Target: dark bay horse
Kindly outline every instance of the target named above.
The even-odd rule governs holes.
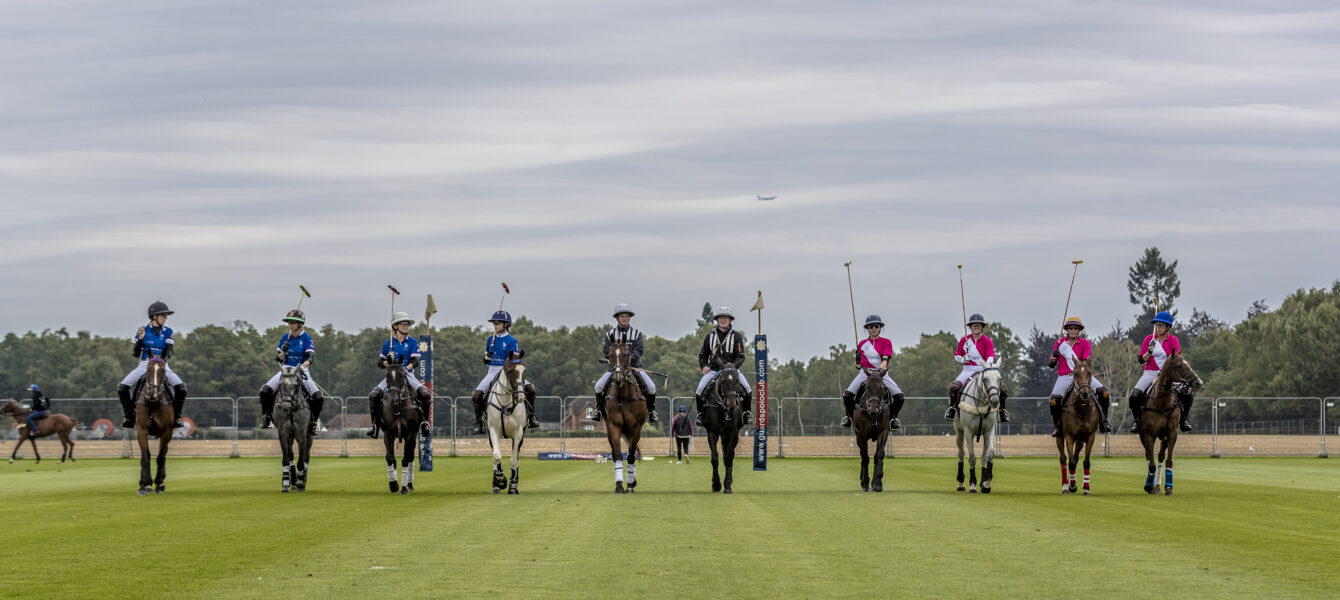
[[[619,340],[611,344],[608,358],[611,374],[605,393],[605,421],[612,460],[615,464],[615,494],[632,493],[636,486],[636,463],[641,457],[639,446],[641,432],[647,418],[647,405],[640,387],[635,380],[638,376],[631,367],[629,351],[625,341]],[[624,438],[628,443],[626,467],[627,485],[625,489],[625,465],[621,443]]]
[[[73,453],[74,444],[70,438],[71,432],[80,424],[66,415],[58,413],[51,413],[46,417],[36,421],[37,431],[31,431],[26,426],[19,429],[19,439],[9,461],[13,463],[22,444],[26,440],[31,442],[36,462],[40,463],[40,458],[35,441],[38,438],[53,434],[58,434],[62,447],[61,463],[68,459],[74,462]],[[10,415],[18,423],[24,423],[31,411],[23,408],[15,400],[9,399],[0,407],[0,411]]]
[[[309,433],[310,409],[304,397],[300,377],[303,373],[297,367],[287,366],[282,367],[272,413],[277,432],[282,455],[282,483],[281,492],[288,493],[291,487],[299,492],[305,491],[312,439]]]
[[[1147,461],[1148,473],[1144,488],[1148,494],[1157,494],[1159,470],[1163,470],[1163,486],[1165,495],[1173,495],[1173,451],[1178,437],[1182,408],[1176,396],[1193,394],[1204,384],[1188,363],[1178,352],[1167,359],[1151,388],[1142,415],[1140,437]],[[1155,463],[1154,448],[1156,440],[1160,442],[1157,459]]]
[[[388,362],[386,366],[386,391],[381,407],[381,422],[385,437],[385,454],[390,492],[405,494],[413,493],[414,461],[420,423],[424,418],[415,399],[415,393],[410,387],[402,365]],[[398,439],[403,445],[400,485],[397,482],[397,472],[395,454],[395,444]]]
[[[152,485],[152,493],[157,494],[164,493],[165,469],[166,457],[172,437],[172,426],[175,420],[175,412],[173,408],[169,391],[165,389],[166,362],[160,358],[149,358],[143,386],[139,393],[135,403],[137,436],[141,454],[140,486],[137,495],[145,495],[149,493]],[[151,481],[149,439],[151,435],[158,437],[158,451],[156,459],[157,473]]]
[[[509,353],[502,370],[490,389],[486,401],[485,417],[489,439],[493,454],[493,493],[500,493],[503,488],[507,488],[509,496],[518,494],[519,462],[528,417],[525,396],[526,370],[523,351]],[[512,439],[510,459],[510,481],[504,476],[501,465],[503,439]]]
[[[892,409],[886,396],[888,391],[883,382],[884,370],[863,368],[867,377],[855,405],[852,423],[852,427],[861,458],[860,479],[862,491],[882,492],[886,446],[889,434]],[[874,471],[873,480],[869,473],[870,456],[869,445],[871,441],[875,441]]]
[[[703,420],[711,450],[712,478],[712,491],[732,494],[733,462],[739,441],[739,430],[743,423],[743,408],[741,403],[747,391],[739,380],[739,371],[733,367],[723,368],[703,393]],[[724,480],[719,474],[718,445],[725,467]]]
[[[1063,495],[1077,492],[1076,475],[1080,451],[1083,450],[1083,495],[1090,495],[1090,456],[1102,418],[1097,398],[1091,384],[1093,374],[1088,360],[1079,360],[1073,369],[1073,383],[1067,390],[1063,400],[1060,422],[1062,436],[1056,442],[1060,458]]]

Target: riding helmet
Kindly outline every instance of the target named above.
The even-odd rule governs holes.
[[[175,313],[169,309],[168,305],[161,301],[155,301],[147,309],[148,316],[151,318],[158,315],[170,315]]]
[[[614,310],[613,317],[617,318],[621,314],[627,313],[630,317],[636,316],[630,305],[626,303],[620,303],[615,306]]]
[[[1063,329],[1067,328],[1073,325],[1079,326],[1082,331],[1085,327],[1080,318],[1076,316],[1071,316],[1064,322]]]
[[[1163,323],[1171,327],[1173,324],[1173,317],[1169,311],[1160,311],[1151,319],[1150,323]]]
[[[975,324],[986,325],[984,318],[980,313],[973,313],[966,324],[970,325]]]
[[[305,324],[305,315],[300,309],[291,309],[282,320],[284,322],[296,322],[301,324]]]
[[[717,308],[712,317],[714,319],[719,318],[717,317],[725,316],[729,318],[733,321],[735,318],[731,310],[728,306],[722,306]]]
[[[489,320],[489,322],[500,322],[508,324],[512,324],[512,319],[509,313],[503,310],[498,310],[493,314]]]
[[[885,324],[879,316],[880,315],[872,314],[867,317],[865,321],[865,327],[869,327],[873,325],[877,325],[881,327],[885,326]]]
[[[40,392],[40,387],[36,384],[32,384],[29,386],[29,390],[36,392]]]
[[[682,405],[680,405],[677,410],[677,412],[686,412],[686,407]]]
[[[406,322],[413,326],[414,320],[406,313],[401,311],[397,311],[394,315],[390,325],[394,326],[400,324],[398,323]]]

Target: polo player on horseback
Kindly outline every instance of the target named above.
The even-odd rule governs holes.
[[[962,366],[961,374],[949,385],[949,406],[943,418],[954,420],[960,395],[965,385],[971,377],[983,371],[985,361],[995,358],[994,341],[983,333],[986,323],[981,313],[974,313],[967,322],[971,333],[961,338],[956,347],[954,360]],[[1000,401],[999,410],[1000,422],[1009,423],[1009,415],[1006,409],[1007,390],[1003,382],[1000,388]]]
[[[30,411],[25,420],[28,428],[30,437],[38,437],[37,420],[47,417],[50,413],[50,402],[47,396],[44,395],[37,384],[31,384],[29,388],[32,397]]]
[[[311,417],[309,423],[309,435],[314,436],[318,435],[318,420],[325,401],[323,393],[311,378],[307,371],[314,357],[314,345],[311,337],[305,330],[305,315],[299,308],[288,311],[282,321],[288,324],[290,330],[282,335],[277,347],[276,361],[282,366],[297,367],[302,369],[301,383],[306,395]],[[259,390],[259,398],[262,410],[262,429],[272,427],[272,413],[282,372],[282,368]]]
[[[1053,428],[1051,436],[1055,438],[1061,438],[1059,422],[1064,409],[1063,400],[1066,391],[1074,381],[1073,370],[1078,361],[1089,361],[1092,357],[1092,348],[1090,340],[1079,337],[1085,326],[1078,316],[1070,316],[1062,326],[1067,336],[1056,340],[1049,362],[1049,367],[1057,368],[1057,379],[1052,389],[1049,401]],[[1096,376],[1091,376],[1091,385],[1101,407],[1100,420],[1100,433],[1108,433],[1111,429],[1107,415],[1110,404],[1110,393]]]
[[[879,316],[873,314],[866,317],[865,328],[870,337],[858,343],[856,350],[856,363],[859,371],[843,394],[845,415],[841,422],[842,427],[851,428],[853,414],[858,393],[868,376],[865,369],[880,370],[883,374],[883,382],[892,400],[890,430],[895,431],[902,429],[898,415],[905,401],[903,392],[887,373],[888,366],[893,353],[893,347],[890,340],[879,336],[885,324]]]
[[[1144,369],[1140,378],[1130,393],[1129,402],[1133,418],[1131,433],[1140,433],[1142,413],[1150,390],[1167,360],[1172,356],[1181,352],[1180,340],[1169,332],[1174,322],[1170,311],[1160,311],[1150,321],[1154,327],[1154,334],[1146,336],[1141,344],[1137,361],[1144,364]],[[1189,432],[1193,429],[1189,422],[1189,413],[1195,397],[1189,394],[1177,394],[1177,400],[1182,406],[1179,428],[1181,432]]]
[[[431,392],[413,375],[421,356],[418,339],[409,335],[409,329],[414,321],[406,312],[395,312],[391,323],[393,335],[384,342],[377,363],[378,368],[385,369],[390,362],[404,365],[404,373],[406,381],[414,392],[416,402],[424,419],[420,421],[420,435],[426,436],[430,434],[430,428],[426,419],[432,400]],[[387,382],[385,378],[369,393],[369,403],[372,425],[367,432],[368,437],[376,439],[381,425],[380,420],[383,399],[387,388]]]
[[[603,338],[603,355],[608,362],[610,346],[618,340],[624,340],[629,350],[629,365],[637,374],[646,399],[649,422],[659,422],[655,407],[656,387],[650,376],[641,369],[641,360],[644,350],[644,341],[642,333],[630,324],[631,319],[635,314],[629,304],[621,303],[616,305],[613,316],[617,324]],[[612,375],[613,365],[611,365],[595,384],[595,399],[596,411],[593,419],[598,422],[602,420],[605,403],[605,390]]]
[[[474,434],[486,434],[483,418],[489,391],[503,369],[510,354],[520,351],[518,341],[510,333],[512,319],[509,312],[499,309],[488,319],[494,328],[494,332],[486,341],[483,361],[488,369],[486,375],[479,383],[472,394],[472,402],[476,419]],[[539,428],[539,423],[535,415],[535,402],[536,392],[532,383],[528,379],[523,387],[527,416],[526,428],[530,429]]]
[[[139,328],[134,337],[133,353],[140,361],[137,367],[124,377],[118,387],[118,398],[123,408],[124,416],[122,427],[135,427],[135,405],[131,395],[132,389],[147,372],[149,358],[159,358],[164,361],[166,381],[173,391],[172,403],[175,416],[173,428],[183,427],[182,410],[187,394],[187,387],[178,375],[167,364],[173,353],[174,345],[173,330],[165,325],[168,316],[175,313],[164,303],[158,300],[147,308],[149,323]]]
[[[745,362],[744,340],[742,335],[732,327],[734,316],[729,307],[721,306],[712,314],[717,326],[705,337],[699,356],[699,361],[703,375],[696,389],[694,398],[697,414],[695,421],[697,425],[703,426],[703,394],[707,387],[726,366],[736,368],[739,380],[745,391],[742,400],[743,424],[752,423],[751,406],[751,385],[743,374],[737,371]]]

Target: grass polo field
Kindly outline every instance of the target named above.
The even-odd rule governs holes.
[[[660,457],[639,466],[637,494],[614,496],[611,462],[538,461],[531,455],[521,463],[521,496],[492,495],[488,458],[436,458],[434,472],[417,474],[414,495],[389,495],[382,458],[314,458],[308,493],[280,494],[279,459],[169,459],[166,495],[137,497],[138,460],[109,459],[0,465],[0,487],[10,527],[0,578],[0,597],[200,597],[227,598],[322,597],[674,597],[771,598],[874,597],[1335,597],[1340,580],[1333,562],[1340,545],[1340,461],[1297,458],[1177,458],[1174,497],[1145,495],[1142,458],[1094,459],[1092,497],[1062,496],[1055,458],[1010,458],[997,461],[994,494],[953,492],[955,461],[938,457],[888,460],[884,494],[858,492],[857,459],[771,459],[768,472],[755,472],[741,459],[732,497],[709,493],[710,464],[703,458],[681,466]]]

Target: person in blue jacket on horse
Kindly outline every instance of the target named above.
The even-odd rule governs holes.
[[[519,343],[510,333],[512,319],[508,311],[498,310],[488,319],[494,328],[494,333],[487,338],[483,361],[488,369],[485,377],[481,380],[472,394],[472,402],[476,418],[474,430],[474,434],[485,434],[485,428],[483,420],[489,391],[503,368],[509,355],[514,352],[519,352]],[[527,429],[539,428],[539,423],[535,415],[535,402],[536,392],[532,383],[527,379],[524,388],[524,393],[527,416]]]
[[[420,435],[426,436],[431,433],[427,418],[433,395],[414,375],[421,356],[418,339],[409,335],[409,330],[414,321],[406,312],[397,312],[393,315],[392,324],[393,335],[384,342],[377,363],[378,369],[385,369],[390,362],[404,365],[406,382],[414,392],[417,404],[424,418],[420,424]],[[383,425],[380,421],[382,409],[382,401],[388,385],[384,377],[379,384],[369,393],[369,403],[372,425],[367,432],[368,436],[376,439]]]
[[[293,309],[281,320],[289,325],[289,332],[282,335],[277,347],[276,361],[282,366],[297,367],[301,368],[300,381],[310,410],[309,435],[318,436],[318,423],[324,404],[324,394],[312,379],[307,371],[314,357],[314,344],[310,335],[305,330],[305,314],[299,309]],[[282,372],[282,368],[260,388],[259,399],[262,410],[262,419],[261,428],[266,429],[272,427],[272,414]]]
[[[174,347],[173,330],[165,325],[168,316],[174,313],[163,301],[155,301],[147,309],[149,324],[139,327],[134,337],[133,353],[141,362],[120,382],[117,392],[124,414],[123,427],[135,427],[135,400],[131,397],[132,389],[146,373],[149,359],[158,358],[165,361],[166,381],[173,391],[172,401],[175,417],[173,428],[183,427],[182,411],[187,394],[187,388],[183,381],[166,363],[172,357]]]

